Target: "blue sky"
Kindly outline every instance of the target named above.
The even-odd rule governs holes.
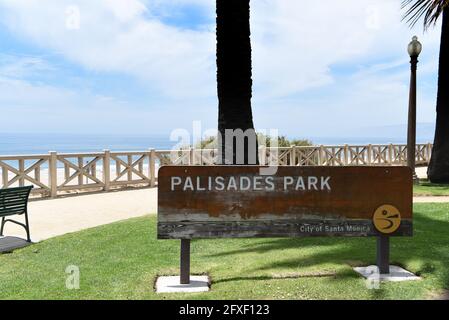
[[[0,0],[0,112],[3,118],[1,132],[113,133],[118,134],[165,134],[177,128],[192,129],[192,121],[201,121],[203,130],[216,127],[217,109],[215,74],[215,0]],[[376,135],[385,128],[402,128],[407,118],[409,63],[406,47],[412,36],[418,35],[424,47],[419,66],[419,102],[418,122],[431,126],[434,121],[440,25],[424,34],[420,25],[411,31],[401,20],[400,0],[342,0],[338,1],[252,0],[251,17],[254,85],[253,102],[254,121],[257,128],[265,129],[276,128],[282,134],[298,137],[359,135],[364,136]],[[387,131],[401,136],[401,130]]]

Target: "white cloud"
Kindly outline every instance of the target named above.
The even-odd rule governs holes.
[[[212,118],[215,118],[212,107],[207,102],[200,100],[194,102],[174,102],[161,108],[158,101],[150,101],[144,104],[136,105],[116,98],[83,91],[68,89],[6,77],[0,75],[0,112],[3,116],[0,132],[36,132],[77,133],[89,133],[142,134],[167,133],[174,128],[191,128],[192,120],[199,120],[205,123],[212,123]],[[179,110],[191,110],[190,117],[186,117],[184,113]]]
[[[427,90],[420,100],[419,117],[426,121],[434,116],[434,98],[429,92],[434,92],[439,36],[438,28],[422,36],[419,31],[412,31],[401,21],[400,0],[325,0],[318,2],[314,0],[252,0],[251,16],[253,55],[254,102],[256,125],[262,127],[276,127],[300,134],[305,129],[326,135],[344,126],[403,123],[405,119],[407,99],[408,69],[407,44],[413,34],[417,32],[424,45],[419,74],[429,78],[419,83]],[[179,100],[154,112],[163,117],[174,117],[173,113],[181,113],[190,121],[208,106],[215,116],[215,25],[207,25],[192,29],[165,23],[161,19],[187,6],[198,6],[214,22],[215,1],[211,0],[33,0],[0,0],[1,22],[13,33],[34,44],[57,53],[86,68],[100,72],[116,72],[131,75],[166,97]],[[79,28],[67,28],[67,6],[79,7]],[[350,67],[350,74],[340,75],[333,71],[340,63]],[[185,104],[179,101],[187,101],[192,108],[187,116]],[[147,104],[158,110],[157,101],[151,101]],[[43,97],[47,89],[40,88],[38,97]],[[195,108],[194,100],[199,100],[202,107]],[[93,108],[98,105],[94,102],[89,104]],[[312,124],[319,119],[319,126]]]
[[[120,22],[124,23],[140,18],[138,17],[147,10],[144,4],[138,1],[133,1],[111,0],[105,0],[106,3],[106,7],[110,8],[114,15]]]
[[[137,76],[168,96],[213,96],[215,92],[215,43],[214,26],[201,30],[190,30],[162,23],[153,13],[186,5],[203,6],[212,17],[215,13],[214,1],[198,0],[156,0],[143,2],[138,0],[104,0],[98,1],[80,0],[76,1],[62,0],[1,0],[0,4],[5,8],[4,21],[9,28],[39,45],[56,51],[73,61],[93,70],[121,72]],[[401,52],[411,34],[401,21],[400,0],[342,0],[337,2],[328,0],[325,4],[318,4],[313,0],[280,0],[276,1],[252,0],[252,33],[255,87],[268,96],[283,96],[331,83],[333,79],[330,70],[332,65],[339,62]],[[80,28],[75,30],[66,27],[67,8],[76,5],[80,10]]]
[[[38,75],[44,72],[48,72],[54,69],[43,59],[39,57],[29,56],[16,56],[10,55],[0,54],[0,77],[18,78],[18,79],[34,75]]]
[[[93,70],[111,72],[120,72],[136,76],[168,96],[176,97],[212,95],[213,91],[214,67],[214,36],[211,32],[187,30],[167,25],[152,17],[150,12],[148,16],[144,15],[147,10],[143,3],[137,0],[107,0],[97,1],[81,0],[77,1],[61,0],[1,0],[0,5],[3,11],[3,23],[12,31],[40,46],[57,52],[74,62]],[[74,6],[79,9],[79,28],[67,28],[67,20],[72,21],[73,10],[66,10]]]
[[[319,4],[313,0],[257,1],[253,2],[252,15],[252,26],[254,49],[254,77],[256,86],[263,88],[262,92],[277,96],[281,96],[332,83],[333,79],[330,71],[333,65],[344,62],[361,63],[386,57],[396,59],[400,57],[407,59],[405,48],[412,34],[401,20],[400,1],[390,0],[354,0],[324,1]],[[439,39],[432,33],[425,36],[426,45],[434,45]]]

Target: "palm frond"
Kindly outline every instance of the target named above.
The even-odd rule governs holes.
[[[403,0],[402,3],[401,9],[406,9],[405,13],[402,20],[406,20],[407,23],[412,27],[424,16],[424,29],[436,24],[439,18],[442,14],[444,9],[449,5],[449,0]]]

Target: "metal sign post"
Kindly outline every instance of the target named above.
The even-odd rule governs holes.
[[[181,242],[181,246],[180,267],[180,283],[183,284],[190,284],[190,240],[186,239],[182,239]]]
[[[390,272],[390,267],[389,263],[390,263],[389,259],[390,253],[389,236],[384,235],[380,235],[377,239],[377,265],[379,269],[379,273],[382,274],[389,274]]]

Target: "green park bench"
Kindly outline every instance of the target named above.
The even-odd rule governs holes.
[[[2,219],[0,229],[0,236],[4,236],[3,235],[4,226],[6,222],[11,222],[21,226],[26,229],[27,237],[27,241],[31,243],[30,235],[28,215],[27,208],[28,200],[31,190],[34,186],[27,186],[25,187],[18,187],[14,188],[0,189],[0,216]],[[7,219],[7,217],[15,215],[22,215],[23,213],[25,216],[25,224],[19,222],[11,219]]]

